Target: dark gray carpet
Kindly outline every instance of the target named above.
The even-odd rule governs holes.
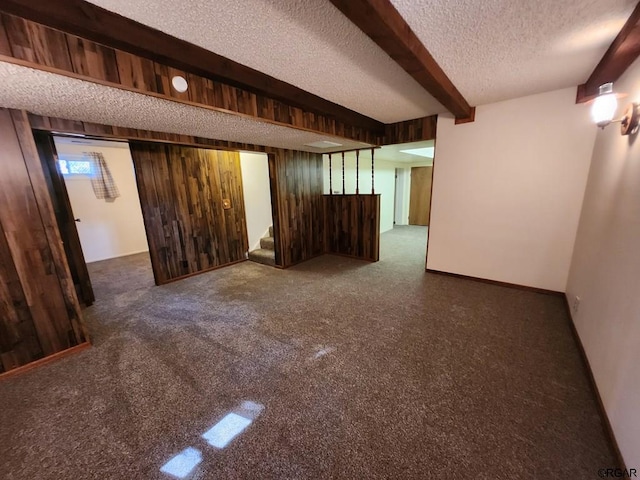
[[[319,478],[536,479],[597,478],[598,468],[615,465],[560,298],[424,272],[425,228],[400,227],[382,236],[382,261],[373,264],[327,255],[284,271],[248,262],[155,288],[145,254],[90,265],[98,301],[85,312],[94,348],[0,383],[0,479],[169,479],[160,469],[173,456],[189,447],[199,450],[202,460],[188,478],[207,479],[315,479]],[[254,422],[223,449],[212,447],[201,436],[228,413],[250,411]]]

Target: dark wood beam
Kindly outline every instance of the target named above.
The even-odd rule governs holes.
[[[640,54],[640,3],[638,3],[631,15],[623,27],[590,76],[586,83],[578,86],[576,103],[582,103],[590,100],[597,95],[599,86],[603,84],[616,81],[637,58]]]
[[[299,88],[212,52],[82,0],[52,0],[42,1],[22,0],[1,0],[0,10],[107,46],[115,48],[191,73],[267,96],[293,106],[332,117],[353,126],[379,132],[384,131],[384,125],[376,120],[329,101]]]
[[[424,88],[429,93],[458,118],[467,119],[471,117],[471,107],[444,72],[410,27],[389,0],[330,0],[336,7],[376,43]]]

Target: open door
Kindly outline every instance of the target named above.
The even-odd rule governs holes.
[[[427,167],[415,167],[411,168],[411,182],[409,214],[409,225],[415,225],[428,226],[430,214],[430,209],[431,187],[433,166]]]
[[[65,183],[57,164],[57,154],[53,138],[50,133],[41,131],[34,131],[34,137],[52,202],[58,226],[60,232],[79,302],[87,306],[91,305],[95,300],[94,294],[77,230],[75,220],[69,199]]]

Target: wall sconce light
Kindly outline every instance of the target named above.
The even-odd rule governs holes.
[[[629,104],[622,118],[617,120],[613,120],[617,107],[617,100],[616,96],[613,92],[613,83],[607,83],[599,86],[599,94],[592,105],[591,114],[593,120],[599,127],[603,129],[611,123],[616,122],[621,123],[621,135],[627,135],[634,134],[638,131],[638,127],[640,114],[640,105],[633,103]]]

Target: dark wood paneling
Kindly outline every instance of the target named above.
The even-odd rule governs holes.
[[[12,56],[11,47],[5,29],[4,24],[0,18],[0,55]]]
[[[386,125],[384,143],[386,145],[415,142],[429,140],[435,140],[436,136],[437,119],[437,115],[430,116]]]
[[[598,94],[598,90],[600,85],[611,82],[615,82],[640,55],[640,3],[638,3],[631,15],[602,58],[586,82],[578,87],[576,103],[582,103],[590,100]]]
[[[390,0],[330,0],[334,5],[348,18],[375,42],[408,73],[429,93],[457,117],[466,118],[470,117],[470,106],[394,6]]]
[[[0,319],[3,335],[7,333],[7,340],[2,342],[2,370],[11,369],[39,358],[65,350],[86,340],[79,307],[59,236],[48,191],[29,124],[25,113],[0,109],[0,167],[4,173],[0,177],[0,223],[3,238],[0,242],[2,279],[8,283],[3,287],[2,296],[5,311]],[[12,305],[7,305],[8,299],[13,299]]]
[[[81,39],[81,38],[70,35],[66,37],[72,63],[72,70],[81,75],[98,79],[105,82],[116,83],[120,82],[119,73],[117,69],[116,52],[112,49],[106,48],[99,44]]]
[[[380,197],[379,193],[372,195],[324,195],[325,223],[324,227],[325,243],[325,253],[345,255],[371,261],[379,261]]]
[[[72,72],[72,66],[68,47],[66,41],[66,35],[58,31],[33,22],[28,21],[18,17],[8,16],[3,16],[3,21],[11,48],[13,56],[19,59],[45,66]]]
[[[219,77],[209,78],[196,71],[168,63],[157,57],[147,57],[127,51],[102,45],[86,38],[82,38],[12,15],[0,14],[0,23],[6,27],[9,45],[2,48],[2,38],[0,29],[0,48],[4,51],[2,60],[40,69],[129,90],[187,103],[213,110],[250,116],[271,123],[343,137],[372,144],[378,144],[384,132],[384,124],[352,112],[355,116],[345,113],[347,120],[339,115],[334,117],[315,111],[308,111],[291,103],[293,98],[275,98],[243,88],[235,84],[223,83]],[[191,86],[188,92],[179,93],[170,86],[170,77],[177,74],[188,78]],[[8,6],[11,2],[2,2],[0,10]],[[230,66],[225,64],[223,72]],[[351,111],[338,107],[346,112]]]
[[[278,228],[278,234],[281,266],[288,267],[324,253],[323,236],[324,209],[323,204],[323,162],[321,154],[283,150],[276,153],[270,167],[272,178],[272,202],[276,203],[277,208],[273,226]]]
[[[182,70],[274,99],[296,107],[329,117],[338,118],[343,122],[360,128],[378,130],[383,127],[379,122],[282,81],[200,47],[81,0],[48,0],[44,2],[35,2],[27,0],[4,0],[0,5],[0,10],[106,45]]]
[[[2,280],[0,284],[0,373],[16,368],[36,360],[44,356],[31,315],[13,259],[12,254],[7,243],[5,233],[0,222],[0,276]]]
[[[67,310],[67,316],[71,324],[72,331],[68,331],[69,343],[75,345],[89,340],[82,318],[80,306],[76,294],[73,279],[69,269],[61,237],[57,227],[57,222],[53,208],[51,198],[35,143],[32,130],[26,112],[22,111],[11,110],[11,115],[20,144],[27,169],[49,245],[51,250],[53,264],[62,292],[63,299]],[[62,328],[67,329],[66,323],[61,318]]]
[[[142,142],[131,142],[131,148],[156,284],[163,284],[173,280],[229,264],[244,260],[248,247],[239,153]],[[223,206],[223,199],[229,199],[232,207],[225,210]]]

